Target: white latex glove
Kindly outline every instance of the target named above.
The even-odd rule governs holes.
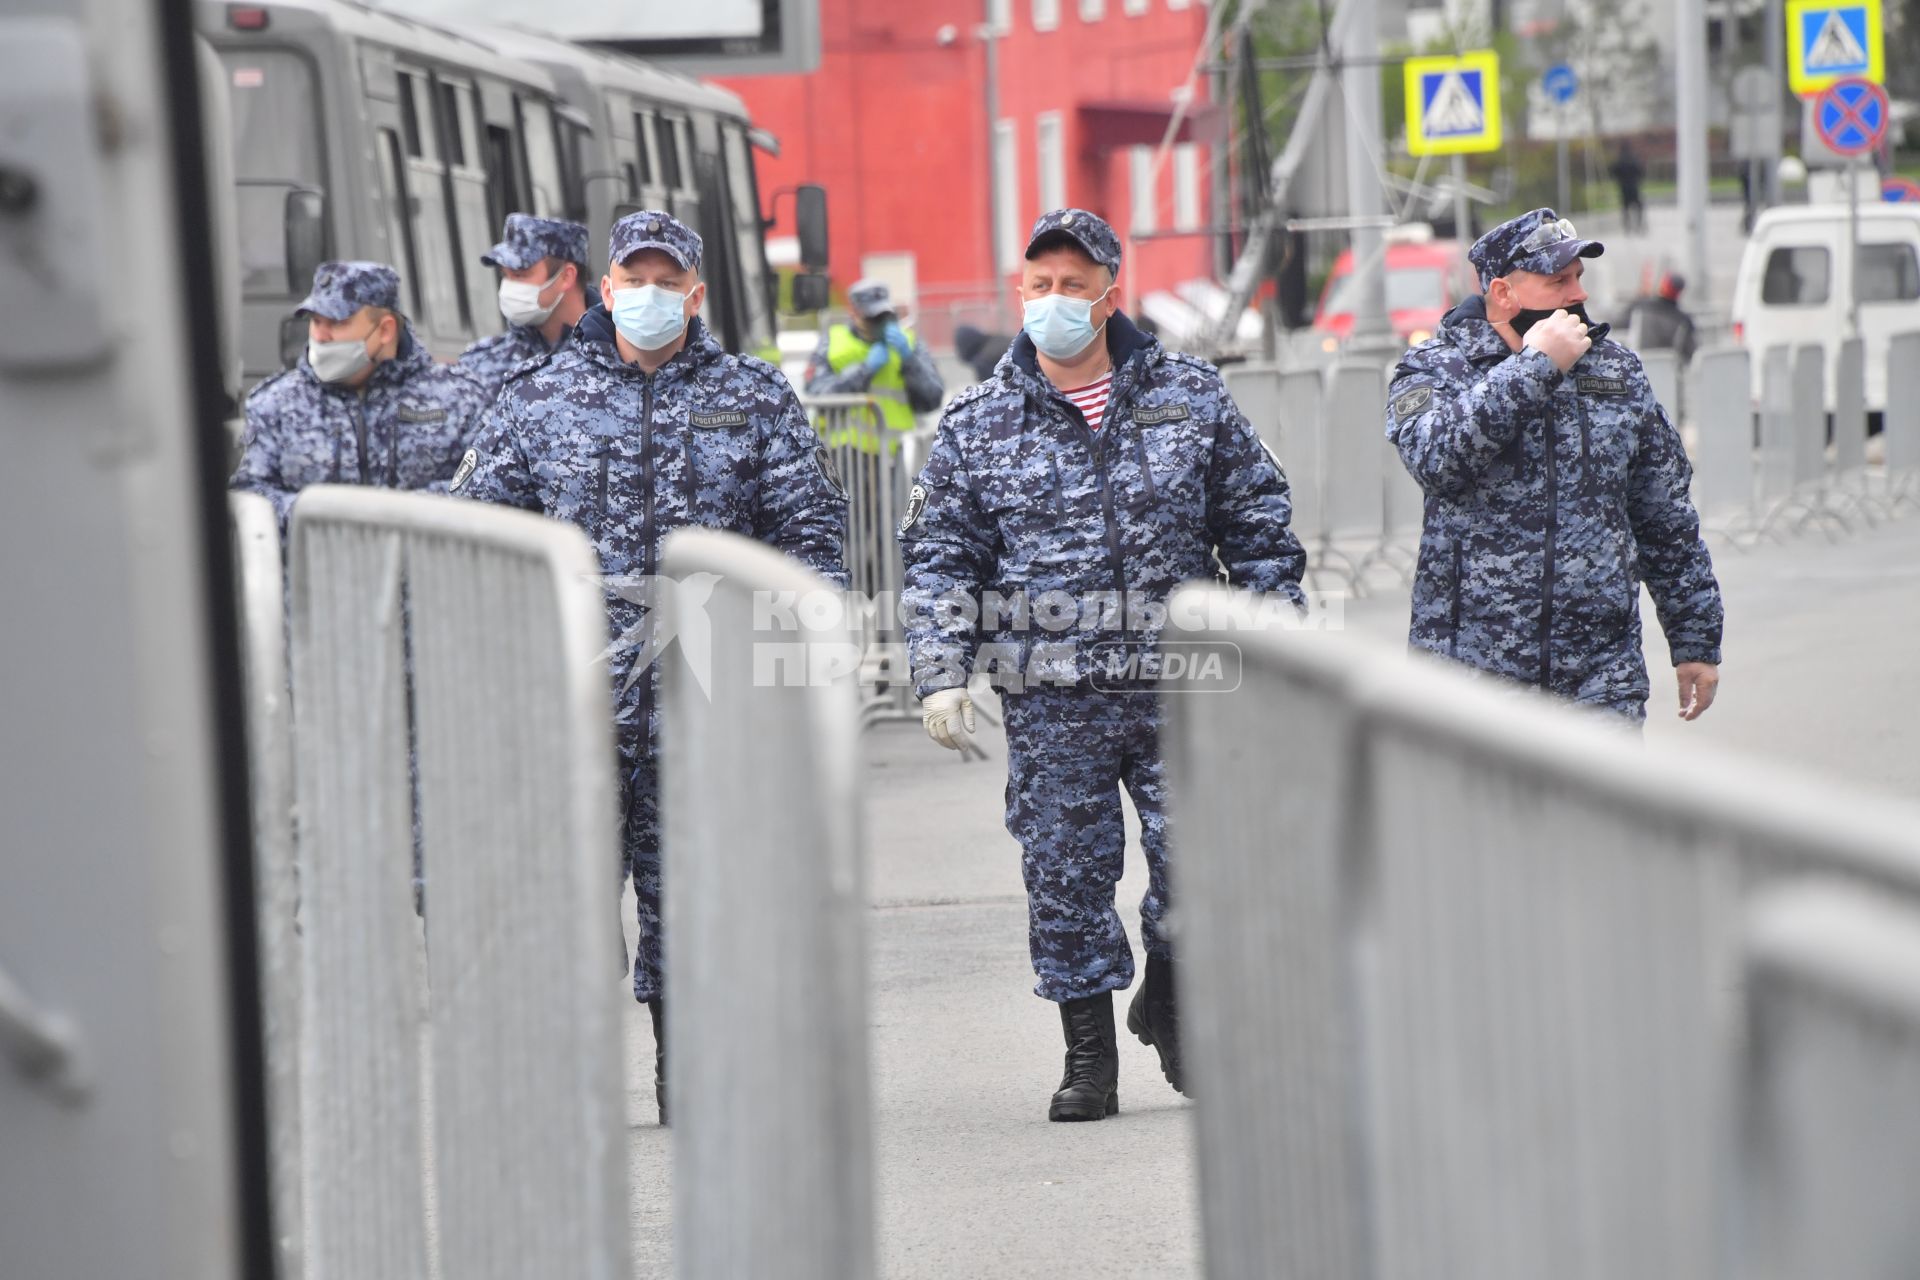
[[[962,750],[962,743],[955,733],[956,726],[963,724],[966,732],[972,734],[975,728],[975,718],[971,700],[965,689],[957,687],[934,692],[923,699],[923,725],[930,738],[936,743],[949,749]]]

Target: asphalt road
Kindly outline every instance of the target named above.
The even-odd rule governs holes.
[[[1098,1124],[1048,1124],[1044,1107],[1060,1071],[1061,1042],[1055,1008],[1032,995],[1017,847],[1001,826],[1005,744],[984,720],[979,735],[991,758],[968,765],[926,743],[916,723],[884,725],[868,736],[869,916],[879,1258],[883,1277],[1178,1277],[1198,1274],[1199,1255],[1191,1158],[1190,1105],[1164,1085],[1150,1051],[1122,1033],[1121,1114]],[[1698,723],[1675,719],[1664,644],[1648,605],[1649,664],[1657,674],[1649,734],[1785,762],[1833,780],[1837,804],[1856,785],[1920,796],[1920,666],[1911,661],[1920,631],[1920,513],[1831,543],[1818,534],[1745,551],[1714,545],[1729,616],[1721,701]],[[630,1108],[636,1275],[669,1274],[671,1205],[667,1135],[654,1124],[648,1020],[638,1009],[631,1020]],[[1356,633],[1397,637],[1406,627],[1406,588],[1387,584],[1347,605],[1347,626]],[[1144,877],[1136,847],[1121,896],[1134,938]]]

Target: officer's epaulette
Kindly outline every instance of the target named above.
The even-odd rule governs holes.
[[[943,415],[964,408],[997,392],[1008,389],[995,378],[989,378],[966,388],[954,396],[943,409]]]
[[[516,366],[506,374],[502,384],[502,388],[541,370],[559,353],[559,349],[553,349],[532,357]]]
[[[1219,376],[1219,369],[1211,362],[1186,352],[1172,350],[1162,347],[1163,359],[1170,363],[1197,370],[1215,376]]]
[[[738,367],[761,377],[784,380],[784,373],[779,367],[760,357],[741,352],[733,357]]]
[[[263,393],[281,381],[294,370],[290,368],[284,368],[264,378],[249,391],[245,401],[250,404]]]

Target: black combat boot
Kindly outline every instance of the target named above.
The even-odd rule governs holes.
[[[1176,1091],[1188,1096],[1183,1075],[1173,962],[1169,959],[1148,955],[1144,980],[1129,1007],[1126,1026],[1144,1044],[1156,1048],[1165,1078]]]
[[[657,997],[647,1002],[656,1046],[655,1069],[656,1100],[660,1125],[664,1127],[669,1123],[668,1117],[666,1073],[665,1017],[663,999]]]
[[[1062,1002],[1060,1010],[1066,1044],[1065,1071],[1059,1090],[1053,1095],[1049,1112],[1050,1121],[1095,1121],[1118,1112],[1117,1090],[1118,1056],[1111,991],[1094,996]]]

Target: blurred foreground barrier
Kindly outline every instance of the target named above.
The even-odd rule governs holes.
[[[669,1092],[674,1127],[675,1271],[688,1278],[781,1276],[794,1280],[867,1280],[874,1272],[865,964],[865,916],[856,779],[861,753],[851,634],[839,626],[788,634],[755,629],[756,599],[803,598],[833,588],[786,557],[733,535],[696,531],[671,537],[663,571],[675,580],[716,575],[704,611],[712,639],[706,680],[686,662],[671,661],[661,673],[667,736],[663,770]],[[687,626],[690,597],[674,592],[665,603],[683,637],[701,630]]]
[[[1340,636],[1237,629],[1191,637],[1238,644],[1245,666],[1237,695],[1169,694],[1169,749],[1182,853],[1176,870],[1209,1277],[1313,1276],[1316,1280],[1575,1280],[1732,1275],[1723,1214],[1737,1193],[1726,1160],[1738,1100],[1744,908],[1755,891],[1810,870],[1841,877],[1875,895],[1920,907],[1920,812],[1847,796],[1775,770],[1646,748],[1615,723]],[[1288,779],[1282,822],[1271,803],[1273,778]],[[1174,607],[1205,611],[1206,587]]]
[[[855,599],[881,601],[881,606],[859,619],[857,629],[866,667],[864,715],[870,716],[917,717],[896,604],[903,586],[904,568],[896,534],[915,475],[924,457],[917,438],[885,429],[878,400],[861,394],[802,397],[810,421],[826,446],[850,501],[845,558]]]
[[[1746,1049],[1738,1167],[1745,1177],[1742,1217],[1748,1229],[1740,1275],[1749,1280],[1880,1280],[1920,1273],[1920,1216],[1914,1213],[1914,1187],[1920,1184],[1920,925],[1920,911],[1843,883],[1816,881],[1764,894],[1749,915]]]
[[[287,665],[285,584],[280,526],[271,502],[258,494],[233,493],[228,496],[233,530],[247,728],[257,936],[265,1051],[273,1232],[280,1280],[302,1280],[304,1242],[300,1102],[300,949],[295,927],[296,895],[292,714]]]
[[[290,533],[303,1012],[302,1083],[308,1280],[440,1275],[466,1278],[627,1275],[629,1246],[623,1032],[615,890],[619,868],[604,613],[595,557],[579,531],[532,515],[435,497],[356,488],[309,488],[295,507]],[[428,911],[426,992],[417,980],[420,926],[413,907],[409,767],[410,700]],[[437,1273],[430,1268],[427,1205],[434,1205]],[[432,1164],[422,1154],[430,1100]]]

